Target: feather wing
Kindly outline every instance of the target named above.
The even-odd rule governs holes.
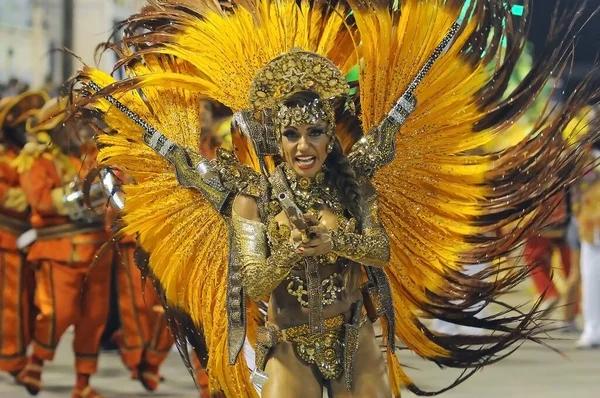
[[[228,231],[226,220],[200,192],[180,187],[173,166],[143,142],[143,129],[107,101],[97,97],[91,105],[101,112],[105,122],[115,133],[98,136],[98,142],[101,148],[98,160],[102,166],[118,167],[136,182],[123,187],[127,198],[122,214],[123,226],[119,234],[136,236],[138,245],[147,255],[147,269],[163,297],[175,334],[182,329],[179,313],[190,319],[194,334],[203,334],[207,350],[213,354],[208,357],[207,367],[211,372],[213,389],[224,391],[228,396],[253,396],[253,389],[249,382],[248,367],[242,357],[235,366],[229,367],[227,352],[227,315],[225,309],[228,260]],[[117,94],[119,101],[173,141],[187,148],[197,148],[201,122],[197,106],[202,96],[189,90],[155,86],[143,86],[142,91],[127,91]],[[91,81],[103,88],[116,83],[114,79],[99,71],[86,68],[77,77],[83,83]],[[147,73],[147,64],[135,69],[130,73]],[[172,71],[182,72],[172,63]],[[248,322],[256,322],[251,317]],[[230,381],[235,377],[236,383]]]
[[[475,368],[495,360],[495,355],[516,339],[531,336],[526,326],[531,316],[508,317],[505,324],[495,319],[479,321],[465,309],[477,304],[484,296],[493,301],[525,276],[526,271],[518,268],[501,277],[496,267],[470,278],[458,273],[469,263],[499,261],[544,223],[551,209],[534,212],[544,200],[561,191],[581,172],[578,150],[598,138],[598,130],[588,130],[577,143],[561,143],[560,134],[588,98],[598,97],[584,86],[563,105],[554,109],[547,106],[519,143],[501,152],[487,152],[481,148],[511,129],[538,96],[551,74],[560,74],[568,60],[569,43],[561,41],[573,35],[575,24],[566,23],[550,37],[543,56],[509,95],[503,95],[513,68],[524,46],[524,36],[517,33],[524,26],[514,25],[509,6],[497,1],[474,1],[463,8],[463,2],[439,0],[406,0],[396,9],[386,2],[350,0],[361,41],[358,51],[361,61],[360,88],[361,118],[365,132],[376,128],[408,86],[454,22],[464,18],[461,29],[453,45],[437,62],[415,92],[418,105],[397,135],[394,162],[380,169],[373,180],[379,193],[381,217],[391,238],[392,261],[386,270],[393,292],[395,314],[400,320],[396,335],[413,351],[442,365]],[[497,331],[496,337],[472,351],[465,345],[441,338],[427,331],[418,319],[420,315],[440,317]],[[408,378],[398,372],[399,380],[417,390]],[[516,227],[502,234],[503,227],[514,220]],[[576,14],[564,13],[564,21],[573,22]],[[494,282],[482,282],[482,277],[491,277]],[[550,97],[537,100],[548,103]]]
[[[242,2],[234,9],[231,3],[153,0],[139,13],[120,25],[127,32],[120,42],[106,45],[120,58],[114,69],[124,68],[128,76],[120,82],[97,70],[85,67],[75,79],[89,88],[92,81],[103,90],[89,90],[90,97],[80,99],[77,105],[95,108],[113,132],[97,138],[101,148],[98,159],[101,165],[116,167],[132,177],[135,183],[124,187],[127,200],[123,211],[121,235],[135,235],[142,252],[139,257],[140,266],[147,269],[163,299],[171,325],[179,344],[184,345],[187,337],[199,350],[207,349],[211,390],[224,392],[226,396],[248,397],[257,395],[249,380],[248,367],[242,355],[233,367],[228,364],[226,296],[228,249],[226,214],[219,214],[201,193],[179,186],[172,166],[144,142],[142,128],[104,98],[109,94],[151,126],[182,147],[194,150],[198,148],[201,123],[198,106],[200,100],[209,99],[237,111],[247,108],[252,77],[271,59],[296,47],[328,55],[353,44],[348,35],[343,34],[343,10],[326,4],[297,3],[291,0],[277,1]],[[258,170],[256,155],[244,136],[234,135],[238,158],[243,163]],[[252,342],[259,318],[257,307],[248,301],[248,336]],[[189,365],[185,347],[180,350]],[[205,341],[195,338],[202,333]]]

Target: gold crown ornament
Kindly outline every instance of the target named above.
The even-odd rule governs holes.
[[[271,61],[255,75],[251,85],[249,99],[250,103],[255,110],[272,109],[286,97],[296,92],[303,91],[311,91],[317,94],[323,100],[330,100],[340,97],[349,96],[350,88],[342,72],[327,58],[315,53],[295,48],[289,52],[275,58]]]
[[[341,70],[327,58],[316,53],[294,48],[289,52],[274,58],[257,73],[252,82],[249,95],[249,101],[253,109],[254,119],[262,122],[265,127],[261,129],[245,129],[250,137],[259,155],[267,155],[279,152],[280,137],[282,128],[289,125],[314,124],[321,120],[328,123],[327,135],[332,139],[335,133],[335,115],[332,104],[333,100],[349,96],[350,88]],[[314,93],[320,98],[305,106],[287,107],[283,103],[288,96],[301,91],[309,91]]]

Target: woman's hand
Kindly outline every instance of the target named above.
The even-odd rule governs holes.
[[[296,228],[292,225],[293,228],[291,232],[290,238],[291,242],[295,248],[299,248],[303,244],[308,243],[310,239],[314,238],[316,237],[310,233],[310,227],[319,226],[320,222],[313,214],[309,213],[305,213],[303,216],[305,221],[309,228],[309,230],[303,231]]]
[[[323,255],[327,254],[331,252],[333,248],[333,244],[329,230],[325,226],[321,224],[321,225],[309,228],[310,231],[315,237],[307,242],[302,244],[298,249],[298,253],[303,256],[314,256]]]
[[[313,256],[322,255],[330,253],[333,247],[331,236],[328,229],[324,223],[323,223],[312,214],[305,214],[305,219],[310,226],[307,233],[295,229],[292,231],[291,238],[294,245],[297,249],[298,254],[302,256]]]

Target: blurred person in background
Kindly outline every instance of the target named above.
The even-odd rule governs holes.
[[[88,172],[94,168],[96,151],[92,138],[94,132],[85,124],[65,119],[63,112],[66,106],[66,98],[54,98],[46,104],[36,116],[28,120],[28,131],[36,137],[37,142],[29,142],[16,160],[21,176],[20,181],[31,209],[30,222],[37,235],[29,250],[27,260],[36,267],[36,284],[35,303],[39,310],[35,323],[33,349],[25,368],[18,376],[18,381],[34,396],[42,389],[43,364],[54,359],[57,346],[68,327],[74,326],[73,350],[75,354],[76,381],[72,393],[72,398],[98,398],[102,396],[90,386],[90,377],[97,372],[100,339],[108,317],[111,268],[111,255],[97,256],[98,250],[108,239],[101,216],[83,204],[82,186]]]
[[[555,207],[554,211],[540,232],[526,239],[523,246],[512,255],[510,261],[513,265],[518,266],[522,265],[521,258],[525,259],[525,264],[530,270],[530,276],[534,286],[536,298],[543,296],[544,300],[541,304],[540,309],[545,317],[549,316],[560,303],[568,300],[558,288],[552,279],[553,271],[553,256],[556,251],[560,253],[560,268],[566,277],[571,273],[571,253],[565,237],[570,211],[570,205],[566,192],[559,192],[555,197],[547,199],[543,207]],[[521,143],[527,133],[539,122],[540,116],[551,112],[551,108],[547,103],[561,100],[559,89],[563,82],[553,79],[549,79],[542,89],[538,97],[510,129],[498,135],[483,147],[489,151],[500,152]],[[528,42],[512,73],[506,91],[510,92],[523,83],[534,66],[533,45]],[[575,331],[575,306],[564,306],[563,320],[570,331]],[[513,223],[503,228],[504,233],[508,233],[516,227],[517,223]]]
[[[139,380],[147,391],[155,391],[161,382],[160,367],[169,354],[174,343],[174,340],[166,324],[165,316],[159,299],[149,279],[143,278],[140,271],[135,263],[135,252],[137,245],[133,236],[127,236],[118,243],[116,261],[117,289],[119,314],[121,327],[112,337],[117,344],[122,361],[131,372],[131,378]],[[109,213],[115,213],[112,217],[116,217],[116,210],[109,209]]]
[[[566,233],[569,220],[569,206],[566,192],[562,192],[548,200],[546,206],[556,207],[545,227],[538,234],[527,239],[524,249],[524,258],[530,268],[530,275],[538,295],[544,297],[539,309],[547,318],[561,302],[561,293],[552,279],[553,273],[552,265],[553,254],[556,249],[560,254],[560,267],[568,279],[571,271],[571,253],[566,240]],[[575,315],[573,306],[565,306],[564,323],[571,328],[575,328]]]
[[[564,333],[581,333],[582,331],[575,321],[576,316],[581,312],[581,268],[580,264],[581,252],[581,242],[579,232],[579,227],[576,216],[576,212],[578,208],[577,197],[572,188],[569,193],[570,212],[568,225],[566,231],[566,242],[569,248],[571,268],[569,276],[566,279],[566,285],[563,294],[563,300],[562,304],[566,315],[565,319],[562,323],[561,331]],[[572,319],[567,318],[572,314]]]
[[[8,97],[13,97],[17,96],[21,93],[20,84],[17,78],[10,78],[6,86],[3,91],[2,95]]]
[[[26,352],[32,337],[32,329],[34,312],[33,297],[35,283],[33,269],[26,264],[24,253],[19,249],[18,238],[29,229],[28,218],[29,208],[25,194],[20,184],[20,175],[13,162],[27,141],[25,122],[30,115],[40,109],[48,99],[43,92],[27,92],[15,97],[5,97],[0,100],[0,283],[2,287],[0,294],[0,371],[7,372],[16,377],[23,369],[27,362]]]
[[[580,271],[570,280],[569,287],[571,291],[577,291],[581,279],[582,303],[582,308],[584,324],[584,330],[576,344],[578,348],[584,349],[600,347],[600,168],[598,164],[600,157],[600,142],[596,141],[592,146],[587,156],[587,160],[593,161],[595,167],[589,170],[574,189],[574,210],[576,222],[573,227],[578,228],[580,244]],[[596,113],[591,109],[588,117]],[[572,238],[572,244],[576,245],[576,241]],[[580,125],[585,126],[586,122]]]

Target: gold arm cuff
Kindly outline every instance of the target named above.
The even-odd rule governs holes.
[[[267,244],[266,227],[263,223],[246,219],[233,212],[232,216],[233,242],[239,256],[242,270],[242,280],[243,286],[248,296],[254,300],[259,300],[272,291],[289,274],[294,264],[298,263],[297,255],[291,246],[283,245],[279,247],[267,259]]]
[[[368,230],[363,234],[351,233],[343,231],[333,231],[331,235],[333,246],[333,252],[337,255],[358,262],[376,266],[382,266],[389,262],[390,257],[389,250],[389,241],[384,231]]]

